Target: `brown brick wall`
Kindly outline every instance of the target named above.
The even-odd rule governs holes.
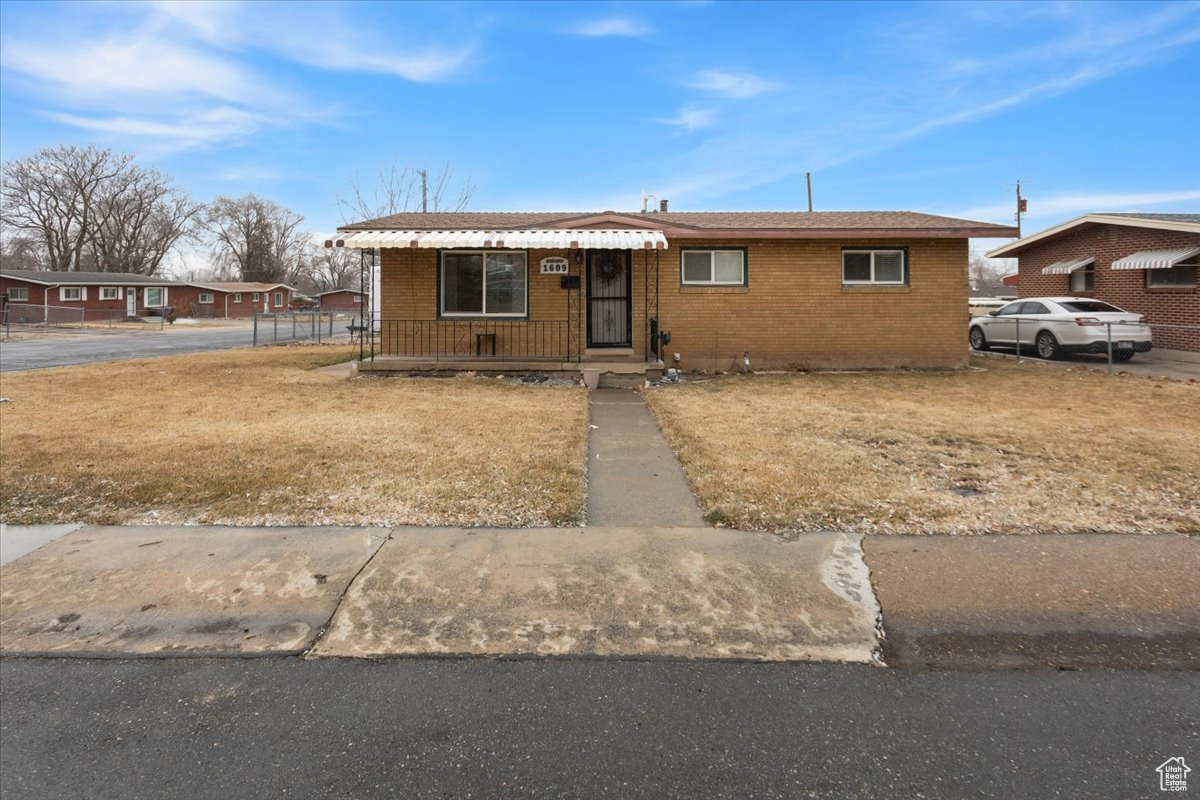
[[[29,288],[29,304],[38,305],[46,304],[51,306],[84,310],[84,318],[88,321],[100,321],[123,316],[127,307],[125,294],[129,287],[119,286],[118,298],[113,300],[100,300],[102,286],[86,286],[86,298],[78,301],[60,299],[59,287],[48,287],[9,278],[0,278],[0,293],[7,297],[9,286],[20,286]],[[145,286],[137,286],[137,308],[139,314],[144,312],[145,308],[144,296]],[[174,304],[180,287],[167,287],[167,304]],[[21,304],[11,304],[15,307]]]
[[[754,368],[849,367],[958,367],[966,363],[967,279],[967,240],[949,239],[870,241],[846,240],[687,240],[686,247],[747,247],[747,287],[683,287],[680,282],[680,247],[655,252],[633,251],[633,348],[640,355],[645,349],[647,283],[654,280],[657,257],[660,330],[669,330],[673,341],[663,350],[667,362],[678,351],[684,369],[734,369],[747,350]],[[393,323],[393,342],[388,342],[389,320],[433,320],[437,317],[436,250],[384,249],[381,264],[381,304],[385,352],[400,352],[404,344]],[[844,246],[909,248],[909,285],[904,287],[843,287],[841,280],[841,251]],[[566,320],[566,295],[556,275],[538,275],[538,262],[546,256],[570,256],[567,251],[529,251],[530,320]],[[586,282],[584,270],[572,262],[571,271]],[[474,343],[458,344],[463,355]]]
[[[1111,270],[1110,266],[1113,261],[1138,251],[1186,246],[1200,246],[1200,235],[1188,233],[1126,226],[1089,223],[1070,233],[1043,244],[1035,244],[1019,255],[1019,292],[1021,297],[1076,295],[1091,296],[1145,316],[1148,322],[1200,326],[1200,295],[1196,288],[1147,288],[1145,270]],[[1095,257],[1095,286],[1092,292],[1071,292],[1068,275],[1041,275],[1042,268],[1056,262],[1085,257]],[[1200,329],[1184,330],[1152,327],[1155,347],[1200,352]]]

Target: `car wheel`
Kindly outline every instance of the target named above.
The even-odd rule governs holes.
[[[1059,354],[1059,345],[1053,334],[1048,331],[1042,331],[1036,338],[1035,344],[1038,356],[1043,359],[1052,360],[1058,358]]]
[[[1122,363],[1130,361],[1134,355],[1134,351],[1130,349],[1113,349],[1112,356],[1112,361]]]
[[[977,326],[973,326],[970,330],[969,335],[969,343],[971,348],[978,351],[985,351],[989,349],[989,345],[981,328]]]

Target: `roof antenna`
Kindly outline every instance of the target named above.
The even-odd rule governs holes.
[[[806,172],[807,195],[808,201],[808,212],[813,212],[812,189],[811,172]]]

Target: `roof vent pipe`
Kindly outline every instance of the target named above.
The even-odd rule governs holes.
[[[662,199],[660,201],[660,205],[659,209],[661,213],[668,213],[668,200]]]

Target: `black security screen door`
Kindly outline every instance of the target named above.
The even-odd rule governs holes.
[[[588,252],[587,288],[588,298],[588,347],[631,347],[631,276],[629,251],[598,250]]]

